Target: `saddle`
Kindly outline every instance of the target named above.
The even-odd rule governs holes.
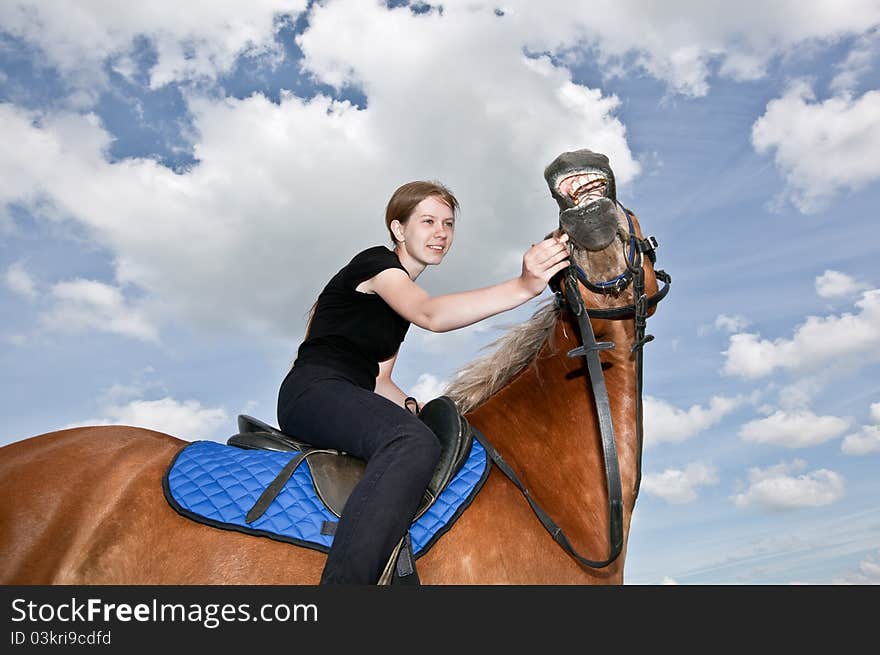
[[[341,517],[343,508],[350,494],[363,475],[366,464],[363,460],[341,451],[318,448],[301,439],[287,434],[251,416],[238,415],[238,433],[229,438],[226,444],[246,449],[286,452],[297,451],[299,455],[290,460],[266,490],[248,514],[247,521],[251,522],[260,516],[279,493],[296,468],[305,460],[310,470],[316,493],[325,506],[337,517]],[[441,452],[439,463],[427,487],[415,517],[417,519],[428,510],[460,469],[469,456],[473,440],[473,429],[460,413],[452,400],[444,395],[427,402],[417,417],[430,427],[440,442]]]

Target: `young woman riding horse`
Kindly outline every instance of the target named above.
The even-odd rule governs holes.
[[[449,190],[436,182],[416,181],[399,186],[387,204],[385,220],[394,248],[378,246],[361,251],[329,281],[317,300],[306,337],[298,350],[298,355],[278,394],[278,422],[283,433],[298,435],[317,447],[339,449],[366,461],[365,473],[345,504],[321,579],[321,583],[376,584],[394,549],[408,529],[440,457],[440,446],[432,431],[406,408],[407,395],[390,378],[399,350],[410,323],[437,333],[458,329],[518,306],[540,294],[554,275],[568,265],[567,235],[553,236],[532,247],[524,254],[521,275],[505,282],[477,290],[432,297],[414,282],[429,265],[439,265],[452,245],[458,202]]]

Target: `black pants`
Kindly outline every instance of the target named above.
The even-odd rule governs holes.
[[[440,445],[432,430],[413,414],[380,395],[360,387],[341,373],[325,367],[307,365],[294,368],[286,378],[279,393],[278,420],[282,431],[316,446],[341,450],[367,461],[364,476],[353,490],[343,510],[321,579],[321,584],[376,584],[394,548],[411,524],[423,494],[439,461]]]

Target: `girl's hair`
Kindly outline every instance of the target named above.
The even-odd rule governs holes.
[[[455,212],[459,210],[459,203],[450,190],[441,183],[434,181],[414,181],[401,185],[391,196],[386,208],[385,222],[393,245],[398,244],[391,229],[391,224],[395,219],[404,225],[416,207],[423,199],[433,196],[437,197]]]
[[[405,184],[396,189],[387,203],[385,221],[393,245],[397,244],[396,240],[390,226],[393,221],[397,220],[404,225],[418,204],[427,197],[437,197],[451,208],[454,213],[459,210],[459,203],[450,190],[441,183],[434,181],[414,181]],[[305,337],[308,336],[317,305],[317,299],[309,311]]]

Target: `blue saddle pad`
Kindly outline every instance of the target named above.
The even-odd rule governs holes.
[[[177,512],[196,521],[217,527],[271,538],[327,552],[333,540],[333,534],[327,534],[326,526],[339,520],[319,498],[314,487],[309,466],[304,462],[299,465],[287,483],[262,516],[249,525],[244,518],[264,490],[297,452],[281,452],[244,449],[211,441],[195,441],[178,453],[162,480],[166,499]],[[410,526],[410,533],[414,557],[422,555],[446,532],[470,503],[488,476],[489,468],[485,448],[474,438],[468,459],[429,509]]]

